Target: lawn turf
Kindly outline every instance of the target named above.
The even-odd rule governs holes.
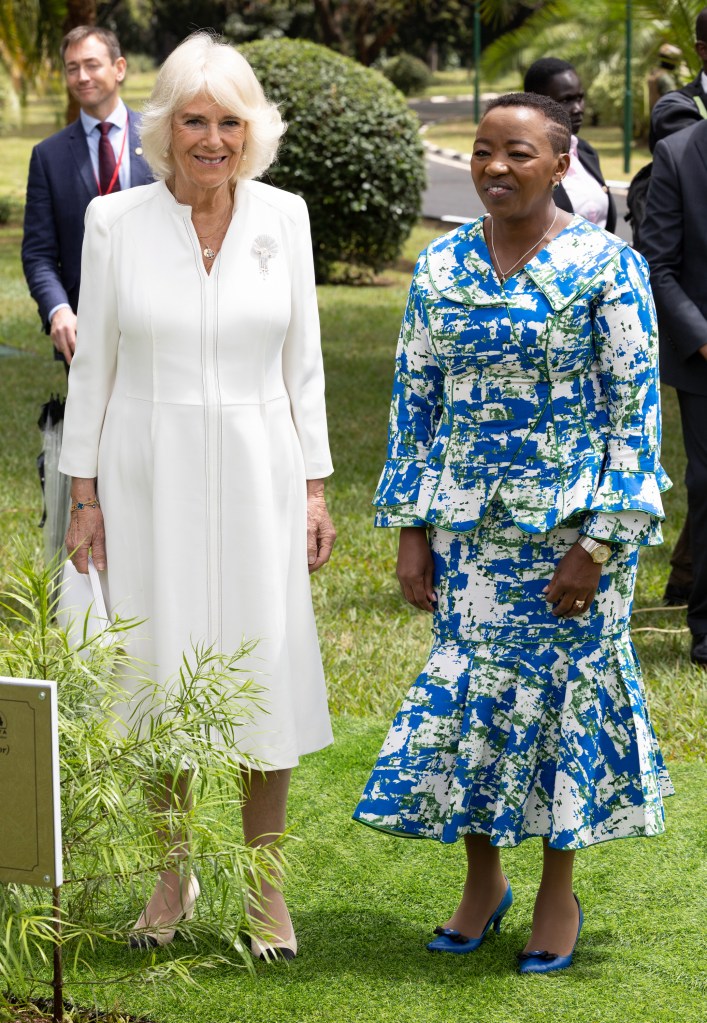
[[[156,1023],[337,1020],[386,1021],[491,1021],[521,1023],[549,1019],[582,1023],[690,1023],[704,1017],[700,952],[703,933],[705,740],[704,674],[689,665],[684,612],[658,609],[670,553],[685,514],[684,457],[674,391],[666,388],[664,462],[676,485],[665,497],[667,546],[644,551],[638,578],[634,624],[634,635],[642,660],[656,727],[679,792],[667,805],[668,833],[655,840],[608,843],[578,857],[577,888],[588,918],[573,971],[561,977],[521,979],[514,974],[514,954],[526,941],[541,845],[534,841],[504,856],[517,899],[501,933],[472,957],[432,957],[423,948],[432,926],[451,912],[463,878],[462,850],[380,836],[348,820],[395,706],[426,660],[430,620],[402,603],[394,576],[395,531],[373,530],[369,504],[385,454],[385,431],[397,332],[413,258],[440,225],[422,224],[413,234],[400,264],[373,288],[319,288],[332,445],[337,472],[326,487],[340,537],[331,564],[314,578],[313,589],[338,743],[323,754],[306,758],[293,784],[291,824],[300,839],[287,888],[302,952],[291,966],[258,967],[255,977],[226,968],[200,975],[201,988],[181,992],[160,986],[95,989],[97,1002],[152,1016]],[[0,584],[17,536],[41,549],[41,504],[34,462],[41,443],[35,419],[50,392],[65,389],[63,369],[53,361],[19,265],[20,230],[17,223],[0,230],[0,344],[18,351],[0,361]],[[127,951],[98,952],[92,966],[104,977],[133,962]],[[89,1000],[85,988],[69,980],[69,991],[81,1001]]]

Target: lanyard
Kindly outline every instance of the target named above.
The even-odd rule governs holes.
[[[94,170],[94,177],[96,181],[99,196],[105,194],[110,194],[113,189],[119,173],[123,158],[126,141],[129,131],[129,114],[125,122],[124,134],[120,151],[116,166],[106,192],[102,193],[99,179]]]

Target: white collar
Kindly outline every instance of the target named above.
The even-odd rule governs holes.
[[[118,103],[106,120],[117,127],[122,130],[125,126],[128,120],[128,114],[127,109],[123,101],[119,98]],[[80,111],[80,118],[83,129],[87,137],[92,132],[101,121],[91,116],[82,109]]]

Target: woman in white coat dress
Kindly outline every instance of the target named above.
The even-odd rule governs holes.
[[[161,69],[143,119],[143,147],[157,182],[95,200],[87,211],[76,355],[71,369],[60,470],[72,477],[72,510],[66,545],[79,572],[87,572],[88,550],[104,575],[110,608],[146,622],[131,634],[130,649],[163,683],[176,673],[184,651],[197,641],[234,653],[244,637],[258,640],[253,666],[266,690],[265,706],[239,734],[238,752],[258,760],[267,769],[252,779],[243,817],[246,841],[264,845],[283,833],[290,772],[300,756],[332,742],[308,576],[328,560],[336,536],[324,500],[324,478],[332,472],[326,425],[323,374],[308,214],[302,198],[252,180],[272,163],[284,125],[242,55],[203,32],[194,34],[173,52]],[[199,892],[195,879],[165,870],[135,929],[133,944],[165,944]],[[297,940],[276,878],[259,896],[249,893],[250,915],[267,923],[273,942],[254,944],[255,955],[293,957]],[[130,683],[126,681],[126,720],[129,715]]]

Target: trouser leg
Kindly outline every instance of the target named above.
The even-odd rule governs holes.
[[[687,490],[692,554],[693,584],[688,606],[687,621],[693,635],[707,635],[707,395],[699,395],[678,391],[684,441],[687,458],[685,479]]]
[[[665,589],[689,592],[692,586],[692,559],[690,533],[690,518],[688,510],[685,518],[681,532],[673,549],[670,560],[671,569]]]

